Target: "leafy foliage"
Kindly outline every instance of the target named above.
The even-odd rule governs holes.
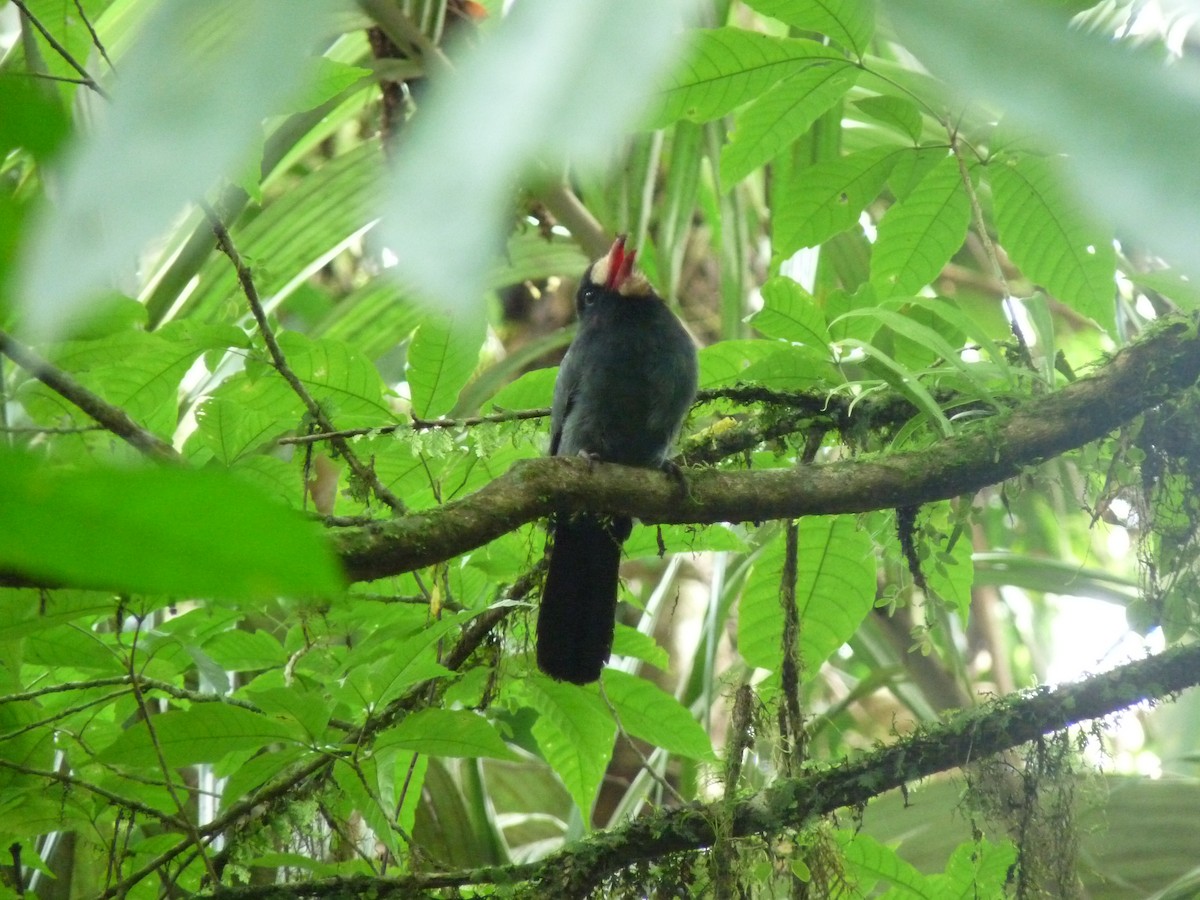
[[[947,802],[916,831],[873,793],[855,829],[796,819],[760,798],[804,792],[802,778],[991,695],[1054,679],[1059,597],[1095,598],[1171,643],[1195,638],[1197,515],[1187,357],[1166,355],[1139,398],[1099,397],[1110,436],[1090,444],[1069,420],[1036,423],[1057,449],[1016,459],[1020,479],[897,511],[884,471],[981,469],[1010,450],[993,439],[987,460],[966,450],[1031,404],[1062,398],[1083,372],[1130,369],[1119,349],[1195,329],[1157,320],[1197,304],[1191,238],[1196,175],[1177,148],[1195,145],[1191,58],[1162,61],[1121,39],[1140,13],[1123,5],[812,0],[712,2],[696,25],[670,3],[424,2],[177,4],[161,0],[29,1],[9,7],[19,31],[0,33],[0,750],[0,847],[11,848],[0,891],[48,896],[220,892],[268,870],[285,882],[394,876],[449,892],[534,879],[547,892],[745,889],[753,895],[1022,896],[1082,877],[1093,897],[1117,894],[1070,858],[1047,876],[1012,815],[955,820]],[[597,686],[558,684],[535,671],[530,626],[545,541],[537,516],[557,507],[624,513],[641,498],[604,493],[593,475],[530,497],[558,360],[569,339],[574,280],[614,232],[629,232],[645,273],[699,339],[701,393],[681,436],[687,488],[627,541],[614,657]],[[651,807],[693,809],[669,856],[605,856]],[[853,500],[799,520],[794,556],[774,509],[808,500],[807,472],[833,473]],[[1193,850],[1163,838],[1153,878],[1140,879],[1131,859],[1104,875],[1150,890],[1187,890]],[[1159,765],[1194,777],[1194,698],[1171,710],[1188,727],[1147,729]],[[712,524],[704,478],[742,474],[765,487],[740,521]],[[1144,837],[1152,814],[1111,818],[1099,841]],[[1096,728],[1111,759],[1130,758],[1117,728]],[[597,837],[538,871],[539,860],[594,831]]]

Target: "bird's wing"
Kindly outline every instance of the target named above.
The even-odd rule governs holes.
[[[551,410],[551,438],[549,451],[550,455],[557,455],[565,423],[575,403],[579,381],[579,375],[570,348],[562,360],[555,384]]]

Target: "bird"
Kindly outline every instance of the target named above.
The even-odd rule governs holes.
[[[667,456],[695,397],[698,381],[697,349],[690,334],[636,266],[636,250],[626,248],[626,235],[617,235],[607,254],[589,265],[575,293],[579,328],[559,368],[552,396],[550,456],[584,456],[589,460],[676,471]],[[553,679],[582,685],[598,680],[610,655],[614,634],[621,550],[632,529],[632,519],[624,516],[560,512],[552,516],[548,567],[538,614],[536,643],[538,668]]]

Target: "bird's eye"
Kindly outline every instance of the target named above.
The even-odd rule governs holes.
[[[585,306],[590,306],[595,301],[599,294],[598,289],[592,285],[587,285],[582,292],[582,299]]]

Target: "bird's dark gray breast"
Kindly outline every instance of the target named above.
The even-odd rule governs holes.
[[[606,461],[651,468],[662,464],[695,393],[697,377],[695,347],[683,326],[660,300],[603,296],[584,312],[576,338],[562,365],[556,390],[553,428],[557,438],[555,452],[559,455],[593,454]]]

